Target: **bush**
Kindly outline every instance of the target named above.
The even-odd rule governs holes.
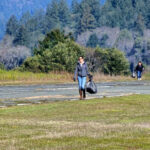
[[[127,60],[124,55],[124,53],[118,50],[113,48],[111,49],[102,49],[98,47],[97,47],[95,51],[96,64],[96,68],[98,68],[98,69],[106,74],[113,75],[125,75],[129,74],[129,64]]]
[[[39,48],[35,50],[35,56],[27,59],[22,66],[22,70],[30,71],[35,72],[41,72],[60,71],[64,71],[73,72],[76,64],[79,57],[84,55],[84,51],[82,47],[77,44],[71,39],[67,36],[64,36],[63,33],[62,33],[57,30],[50,32],[42,42],[40,42],[40,44]],[[52,39],[53,37],[53,41]]]
[[[84,55],[84,51],[83,50],[79,45],[72,41],[67,40],[69,41],[66,43],[60,43],[55,46],[52,51],[51,59],[53,70],[56,70],[61,69],[61,70],[70,72],[74,71],[75,66],[79,57],[83,55]],[[59,63],[59,67],[61,66],[61,68],[59,68],[56,67],[56,63],[58,65]],[[54,66],[55,63],[55,68]]]
[[[0,70],[5,70],[5,68],[4,64],[0,63]]]
[[[40,63],[39,59],[40,61],[40,57],[36,56],[32,57],[29,57],[25,60],[23,64],[19,69],[21,71],[25,71],[36,72],[40,72],[38,73],[43,72],[44,72],[44,66]]]

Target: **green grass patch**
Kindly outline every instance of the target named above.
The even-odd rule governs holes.
[[[131,96],[110,98],[96,99],[81,101],[74,101],[52,102],[48,104],[32,105],[28,106],[24,106],[4,108],[0,109],[0,146],[2,150],[8,149],[23,150],[29,149],[38,150],[45,150],[49,149],[56,150],[100,150],[98,149],[107,150],[139,150],[149,150],[150,148],[150,95],[135,95]]]

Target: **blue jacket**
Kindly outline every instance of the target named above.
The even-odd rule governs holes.
[[[84,62],[82,66],[81,66],[79,62],[78,62],[76,66],[75,73],[74,74],[74,78],[76,78],[76,76],[85,77],[88,75],[89,76],[90,75],[88,71],[88,68],[86,62]]]

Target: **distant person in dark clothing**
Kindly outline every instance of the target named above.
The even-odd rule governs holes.
[[[86,83],[86,77],[89,76],[89,79],[91,75],[89,74],[88,69],[86,62],[85,62],[83,57],[79,57],[79,60],[76,66],[75,72],[74,75],[74,81],[76,81],[76,77],[78,79],[79,91],[80,96],[80,100],[85,99],[86,97],[85,85]]]
[[[144,70],[144,68],[141,61],[139,61],[135,69],[135,70],[137,73],[137,79],[140,80],[141,80],[142,74],[142,73]]]

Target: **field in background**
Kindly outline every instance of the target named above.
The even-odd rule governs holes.
[[[0,85],[18,84],[41,84],[58,83],[69,83],[73,82],[73,74],[70,74],[66,72],[58,72],[44,73],[36,73],[26,72],[12,71],[8,71],[0,70]],[[97,73],[95,73],[94,76],[94,81],[97,82],[103,82],[120,81],[132,81],[137,79],[134,79],[129,76],[107,76],[103,74]],[[149,79],[150,81],[150,73],[147,73],[143,76],[146,76],[142,79]]]
[[[52,72],[47,74],[45,73],[38,73],[26,72],[12,71],[8,71],[0,70],[0,85],[15,84],[39,84],[46,83],[44,84],[53,83],[67,83],[72,81],[72,75],[68,73],[64,72],[58,73],[60,72]]]
[[[47,73],[36,73],[28,72],[10,71],[0,70],[0,85],[18,84],[41,84],[58,83],[69,83],[73,82],[73,74],[65,72],[52,72],[45,74]],[[92,76],[94,76],[94,81],[97,82],[107,82],[124,81],[131,81],[138,80],[135,78],[130,77],[132,76],[115,76],[105,75],[101,73],[96,73]],[[145,72],[143,76],[143,80],[150,80],[150,72]]]
[[[143,75],[143,79],[148,80],[150,80],[150,72],[148,72]]]
[[[97,99],[81,101],[74,101],[52,102],[48,104],[44,104],[36,105],[13,107],[5,108],[0,109],[0,144],[1,150],[25,150],[29,149],[40,150],[149,150],[150,148],[150,106],[150,95],[132,95],[134,96],[121,97],[109,98]]]

